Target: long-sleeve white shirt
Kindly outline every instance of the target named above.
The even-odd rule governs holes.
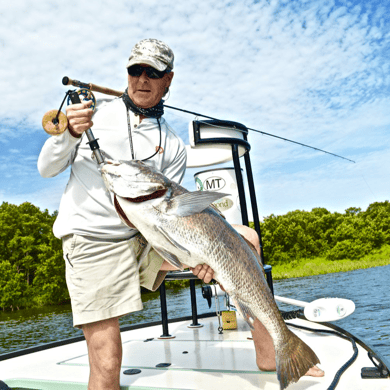
[[[107,191],[95,160],[92,160],[92,154],[85,134],[80,138],[74,138],[67,129],[63,134],[49,138],[44,145],[38,159],[38,169],[42,177],[53,177],[62,172],[71,164],[71,170],[70,177],[60,203],[59,212],[53,228],[55,236],[59,238],[70,234],[74,234],[106,238],[129,238],[136,233],[121,221],[116,212],[112,203],[111,196]],[[98,140],[100,148],[113,158],[117,160],[131,160],[130,139],[126,111],[126,107],[120,97],[110,100],[103,100],[99,101],[93,116],[93,134]],[[184,143],[161,117],[161,150],[153,157],[145,161],[146,164],[152,165],[173,181],[180,183],[184,175],[186,163],[186,153]],[[135,159],[141,160],[153,155],[160,145],[160,132],[157,120],[153,118],[145,118],[140,122],[139,117],[130,112],[131,130]]]

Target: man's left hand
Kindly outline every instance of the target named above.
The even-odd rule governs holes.
[[[198,277],[200,279],[205,283],[210,283],[211,281],[214,277],[214,272],[212,268],[206,264],[200,264],[193,268],[190,267],[190,269],[194,275]]]

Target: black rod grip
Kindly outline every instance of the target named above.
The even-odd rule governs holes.
[[[91,129],[87,129],[89,130],[86,130],[86,134],[89,141],[88,143],[96,158],[97,162],[99,165],[104,163],[104,159],[100,151],[99,145],[92,132]],[[73,105],[74,104],[81,103],[81,101],[79,95],[76,91],[70,91],[69,94],[70,99]]]

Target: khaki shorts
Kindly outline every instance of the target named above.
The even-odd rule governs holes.
[[[142,263],[139,272],[137,271],[138,261],[146,245],[145,239],[139,235],[127,240],[119,240],[99,239],[91,237],[75,235],[70,235],[63,238],[63,252],[66,265],[66,280],[71,300],[74,327],[79,327],[84,324],[120,316],[143,309],[140,291],[140,285],[155,292],[164,279],[167,272],[159,271],[164,260],[152,248]]]

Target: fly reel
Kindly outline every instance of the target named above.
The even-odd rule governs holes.
[[[68,91],[59,109],[60,110],[51,110],[46,113],[43,117],[42,122],[43,129],[50,135],[55,136],[62,134],[66,130],[68,126],[68,120],[65,114],[61,110],[61,109],[67,97],[67,103],[70,104],[71,102],[69,94],[72,91]],[[86,101],[92,100],[92,104],[91,106],[92,110],[95,110],[96,104],[96,99],[91,90],[86,88],[81,88],[76,91],[81,98]]]
[[[96,106],[96,101],[95,97],[90,89],[85,88],[81,88],[77,90],[76,91],[80,97],[82,97],[84,98],[79,100],[83,100],[88,101],[92,100],[92,104],[90,108],[94,111]],[[69,95],[68,93],[67,105],[71,104],[71,100]]]

